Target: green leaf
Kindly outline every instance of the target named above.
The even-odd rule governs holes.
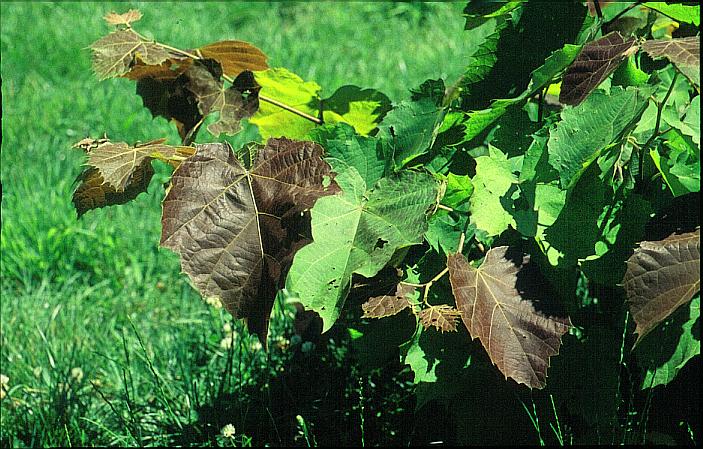
[[[469,2],[463,11],[466,18],[465,30],[472,30],[484,22],[488,19],[508,15],[520,6],[525,0],[510,1],[506,2],[482,1],[478,1],[474,0]]]
[[[321,88],[317,83],[311,81],[305,82],[300,77],[284,68],[273,68],[268,70],[253,72],[256,81],[261,87],[260,95],[274,99],[308,114],[317,117],[320,107],[320,99],[319,95]],[[260,134],[264,141],[271,137],[279,137],[283,136],[294,139],[303,139],[315,127],[314,123],[272,104],[262,101],[258,111],[251,117],[250,122],[258,126]]]
[[[689,127],[681,132],[691,137],[694,143],[700,148],[700,111],[701,107],[700,102],[700,97],[698,94],[692,101],[682,122]]]
[[[613,87],[609,95],[601,91],[596,91],[578,106],[565,109],[561,114],[561,120],[554,129],[550,131],[548,146],[550,165],[559,172],[561,186],[566,189],[571,188],[606,146],[619,138],[633,122],[640,117],[647,105],[648,98],[652,91],[651,88]]]
[[[700,326],[695,324],[700,321],[700,293],[687,306],[680,309],[639,344],[635,350],[639,363],[644,368],[644,378],[641,385],[642,389],[650,388],[670,383],[690,359],[700,355]]]
[[[402,356],[403,355],[405,364],[409,365],[414,374],[414,383],[418,384],[422,382],[436,382],[437,378],[435,371],[435,366],[439,361],[435,359],[431,361],[420,344],[420,339],[426,331],[423,330],[421,323],[418,322],[416,331],[411,340],[400,346]]]
[[[510,226],[516,227],[514,219],[502,203],[502,200],[512,185],[517,183],[517,178],[512,172],[512,166],[506,155],[494,147],[489,146],[490,156],[483,156],[476,158],[476,174],[472,180],[474,191],[470,198],[471,223],[479,229],[486,231],[489,236],[499,235]]]
[[[344,162],[348,166],[354,167],[363,179],[367,189],[371,188],[379,179],[385,175],[387,166],[386,155],[389,150],[380,139],[359,136],[351,126],[344,123],[333,125],[327,125],[316,128],[310,134],[312,140],[317,142],[325,148],[327,156]],[[335,161],[330,161],[333,166]]]
[[[441,204],[445,205],[459,211],[467,212],[469,208],[468,199],[472,195],[474,188],[469,176],[463,175],[456,175],[453,173],[448,173],[447,178],[447,182],[445,194],[441,200]]]
[[[436,138],[440,126],[443,120],[446,109],[437,107],[433,99],[429,98],[423,98],[417,101],[406,101],[402,102],[389,112],[379,127],[378,137],[387,141],[393,154],[392,158],[397,168],[403,167],[415,158],[427,152]]]
[[[311,211],[312,229],[314,242],[300,250],[296,255],[288,276],[286,285],[289,290],[298,294],[305,308],[315,310],[323,318],[323,331],[329,330],[340,314],[351,285],[352,274],[356,273],[366,277],[372,277],[389,262],[398,249],[421,243],[423,234],[427,228],[426,212],[436,200],[437,184],[431,176],[421,172],[403,171],[397,177],[383,178],[368,192],[365,181],[353,166],[342,172],[334,179],[344,192],[317,202]]]
[[[373,89],[364,89],[351,85],[341,87],[330,97],[322,100],[324,122],[330,124],[342,122],[350,124],[361,135],[368,135],[377,127],[391,107],[391,101],[385,94]]]
[[[668,152],[661,146],[650,150],[650,155],[655,166],[661,174],[664,181],[675,197],[700,191],[700,149],[693,144],[691,138],[684,136],[677,130],[671,130],[664,135],[668,139],[664,142]]]
[[[475,230],[475,225],[467,225],[468,217],[466,214],[458,214],[450,212],[446,210],[438,209],[431,217],[428,223],[428,228],[425,234],[425,238],[432,248],[437,252],[447,254],[458,251],[458,244],[463,232],[467,240],[472,237]]]
[[[472,93],[472,85],[482,81],[491,71],[497,60],[496,52],[502,31],[508,26],[505,18],[499,17],[497,18],[490,18],[480,25],[471,29],[469,46],[471,46],[469,52],[467,68],[463,76],[462,83],[462,88],[466,91],[462,96],[470,96]]]
[[[508,111],[509,107],[520,103],[528,99],[537,93],[546,86],[573,61],[580,50],[582,46],[567,44],[562,48],[555,51],[545,60],[544,64],[536,69],[532,72],[530,82],[526,90],[517,97],[510,99],[500,99],[493,102],[490,108],[481,110],[468,112],[464,123],[465,131],[464,140],[469,141],[478,135],[487,128]]]
[[[670,2],[646,2],[642,5],[650,8],[672,18],[677,21],[681,22],[690,23],[698,27],[700,24],[700,5],[690,6],[683,5]]]
[[[649,74],[637,67],[635,61],[637,56],[633,55],[628,57],[625,63],[620,65],[613,74],[612,83],[613,86],[640,86],[646,83],[649,78]]]

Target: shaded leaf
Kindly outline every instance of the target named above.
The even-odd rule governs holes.
[[[385,116],[387,112],[391,110],[391,101],[385,94],[373,89],[364,89],[351,85],[339,87],[329,98],[322,99],[323,111],[323,119],[325,123],[348,123],[361,135],[368,135],[374,131]]]
[[[173,79],[157,79],[150,77],[139,79],[137,83],[136,92],[142,99],[144,106],[151,112],[153,117],[161,116],[175,123],[181,139],[185,140],[186,136],[195,132],[203,117],[200,112],[195,95],[188,89],[189,79],[183,75]]]
[[[373,297],[361,305],[364,312],[363,318],[382,318],[394,315],[411,306],[408,296],[415,292],[415,287],[400,283],[394,288],[394,293],[390,293],[385,295]]]
[[[643,368],[644,374],[641,388],[644,389],[669,384],[683,367],[694,357],[700,355],[700,326],[695,324],[700,320],[700,295],[696,295],[688,305],[680,308],[649,334],[636,348],[636,353],[639,365]]]
[[[387,171],[386,153],[387,149],[383,142],[379,139],[368,137],[359,136],[351,126],[345,123],[341,123],[334,125],[325,125],[311,130],[310,137],[324,147],[328,157],[343,161],[346,165],[354,167],[365,182],[366,186],[369,188],[385,175]]]
[[[351,286],[352,274],[358,274],[368,278],[373,276],[389,262],[398,249],[421,243],[423,234],[427,228],[426,212],[435,203],[437,184],[430,175],[421,172],[403,171],[398,176],[381,178],[374,186],[368,186],[355,168],[335,159],[329,159],[337,175],[335,180],[344,192],[340,194],[319,199],[311,211],[312,233],[315,241],[297,253],[286,283],[286,289],[297,294],[305,307],[319,313],[323,320],[323,331],[329,330],[340,314]]]
[[[217,297],[233,316],[246,318],[250,329],[265,342],[270,312],[278,289],[281,285],[293,256],[299,247],[306,243],[306,218],[302,213],[320,197],[334,192],[335,184],[323,188],[323,179],[330,176],[329,166],[321,159],[322,147],[311,142],[302,142],[285,139],[271,139],[259,152],[251,170],[245,169],[237,159],[228,144],[214,144],[198,145],[196,155],[187,160],[174,172],[170,188],[163,203],[161,244],[180,255],[183,270],[205,297]]]
[[[138,34],[130,29],[115,31],[93,43],[90,47],[93,54],[93,68],[100,80],[125,75],[138,60],[147,65],[160,65],[170,58],[179,56],[155,42],[145,40]]]
[[[489,250],[480,268],[473,268],[461,253],[452,254],[447,258],[450,280],[457,307],[461,311],[462,319],[472,338],[479,338],[493,362],[504,375],[530,387],[541,388],[545,386],[550,357],[558,353],[562,336],[569,330],[570,322],[568,318],[548,317],[536,310],[533,304],[522,296],[517,287],[518,276],[527,259],[519,266],[505,256],[509,247],[500,247]]]
[[[96,168],[90,167],[83,171],[75,181],[79,183],[73,195],[73,202],[79,217],[89,210],[106,206],[124,204],[135,198],[141,193],[146,191],[154,172],[149,160],[145,159],[140,165],[133,170],[123,191],[119,191],[109,184],[105,182],[100,173]]]
[[[689,37],[666,40],[648,40],[642,44],[642,48],[653,58],[667,58],[685,76],[696,86],[700,88],[700,36]]]
[[[617,32],[612,32],[601,38],[586,44],[566,72],[563,78],[559,100],[562,103],[570,105],[578,105],[630,55],[637,51],[636,41],[634,37],[626,39]]]
[[[221,65],[223,73],[232,78],[236,78],[241,73],[245,71],[259,71],[268,69],[267,57],[261,50],[247,42],[235,40],[227,40],[208,44],[193,51],[204,58],[215,60]]]
[[[119,14],[112,12],[109,13],[104,16],[104,20],[109,24],[114,25],[128,25],[133,22],[140,20],[142,18],[142,14],[139,10],[131,9],[125,13]]]
[[[233,135],[241,129],[240,122],[243,118],[251,117],[258,109],[259,105],[258,95],[260,88],[256,83],[251,72],[241,72],[230,87],[225,87],[224,82],[216,77],[202,64],[196,62],[183,74],[189,79],[187,87],[195,96],[200,114],[206,116],[212,113],[218,113],[218,120],[207,127],[208,131],[216,137],[222,133]]]
[[[682,305],[690,301],[700,288],[700,228],[693,232],[680,234],[673,234],[662,241],[643,241],[627,261],[627,269],[623,282],[630,310],[637,325],[635,331],[638,335],[636,344],[653,329]]]
[[[429,329],[430,326],[434,326],[436,330],[443,332],[457,332],[457,321],[461,314],[457,309],[445,304],[441,305],[434,305],[422,310],[419,317],[422,325],[425,330]]]
[[[174,80],[188,69],[192,65],[193,60],[189,58],[180,58],[172,56],[161,64],[153,65],[148,65],[138,60],[136,62],[127,73],[121,76],[136,81],[146,78],[151,78],[158,81]]]

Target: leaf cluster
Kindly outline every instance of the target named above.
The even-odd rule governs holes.
[[[634,5],[609,18],[591,16],[581,2],[567,2],[559,9],[545,2],[469,2],[465,12],[471,42],[464,75],[458,81],[430,80],[410,90],[410,99],[392,105],[381,92],[347,85],[323,100],[318,85],[281,68],[268,69],[264,53],[243,41],[224,41],[185,51],[145,39],[130,26],[141,16],[135,12],[105,18],[118,29],[91,45],[98,78],[122,77],[137,81],[137,91],[152,114],[175,122],[183,144],[173,147],[160,140],[134,146],[89,138],[77,144],[89,157],[74,198],[79,214],[96,207],[125,203],[144,190],[152,173],[150,163],[155,158],[175,166],[163,204],[161,244],[180,255],[183,269],[204,297],[216,297],[265,341],[272,304],[279,291],[321,316],[324,331],[353,319],[366,324],[409,312],[417,325],[400,348],[418,383],[439,384],[428,336],[455,332],[460,342],[442,353],[447,360],[487,357],[504,376],[531,388],[545,388],[551,358],[558,354],[564,336],[596,332],[599,311],[584,319],[583,309],[594,310],[575,280],[616,291],[617,311],[628,309],[637,324],[637,344],[680,308],[690,307],[689,321],[698,319],[694,302],[700,286],[698,222],[661,241],[647,237],[674,198],[691,198],[700,191],[699,36],[656,35],[652,22],[663,17],[683,23],[692,21],[691,5],[665,13],[652,4]],[[665,384],[651,369],[674,373],[696,353],[687,330],[674,357],[661,361],[642,355],[643,376]],[[235,147],[227,143],[192,144],[201,125],[210,120],[206,128],[213,136],[234,135]],[[607,331],[622,334],[622,321]],[[468,362],[451,370],[474,369]],[[474,338],[484,347],[478,356]]]

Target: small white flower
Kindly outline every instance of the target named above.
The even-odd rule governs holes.
[[[235,427],[231,424],[228,424],[223,427],[221,431],[222,435],[226,438],[232,438],[236,435],[236,431]]]
[[[225,322],[223,326],[223,329],[225,334],[229,334],[232,333],[232,327],[230,322]]]
[[[262,349],[262,345],[260,341],[256,340],[250,344],[250,350],[256,352],[254,351],[258,351]]]
[[[71,377],[77,381],[78,382],[79,382],[83,379],[84,375],[84,374],[83,370],[79,367],[75,367],[71,369]]]
[[[226,350],[230,349],[232,346],[232,344],[233,340],[231,336],[226,336],[228,337],[223,338],[220,343],[220,348]]]

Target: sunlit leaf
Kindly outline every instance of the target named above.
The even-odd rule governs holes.
[[[114,25],[128,25],[133,22],[140,20],[143,16],[139,10],[131,9],[125,13],[119,14],[112,12],[109,13],[104,16],[104,20],[109,24]]]
[[[131,29],[115,31],[93,43],[90,47],[93,54],[93,65],[95,72],[101,80],[126,74],[138,60],[147,65],[158,65],[177,55],[155,42],[147,41]]]
[[[204,296],[219,298],[226,309],[236,317],[246,318],[250,329],[265,342],[270,312],[278,289],[282,285],[288,266],[298,248],[306,242],[307,218],[301,213],[311,207],[319,197],[333,193],[335,185],[323,187],[323,179],[330,176],[329,166],[321,159],[322,148],[311,142],[301,142],[284,139],[270,139],[267,145],[260,150],[251,170],[244,169],[228,144],[213,144],[197,145],[197,154],[184,162],[173,174],[171,186],[163,203],[161,244],[180,255],[183,270]]]
[[[146,160],[148,162],[152,159],[157,159],[171,163],[175,166],[195,153],[195,149],[191,147],[165,145],[165,138],[137,145],[132,147],[124,142],[113,143],[109,141],[102,142],[88,152],[88,160],[87,164],[97,169],[105,182],[109,184],[118,191],[125,190],[135,170]]]
[[[407,171],[400,172],[398,176],[382,178],[373,186],[367,185],[354,166],[343,171],[335,165],[336,181],[343,190],[341,194],[319,199],[311,211],[312,231],[314,242],[297,253],[286,284],[288,290],[297,294],[305,307],[319,313],[323,320],[323,331],[327,331],[340,315],[351,286],[352,275],[356,273],[368,278],[374,276],[387,264],[398,249],[421,243],[423,234],[427,227],[426,213],[436,200],[436,181],[426,173]]]
[[[232,78],[236,78],[241,73],[245,71],[259,71],[268,69],[267,58],[263,52],[254,46],[244,41],[229,40],[208,44],[193,51],[201,57],[217,61],[221,66],[224,74]]]

